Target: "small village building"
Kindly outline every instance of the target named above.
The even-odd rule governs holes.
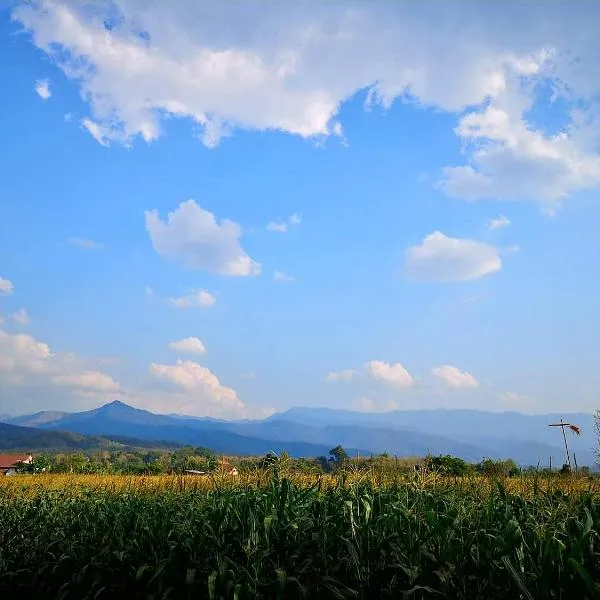
[[[0,454],[0,475],[13,475],[17,473],[18,466],[21,464],[30,464],[33,460],[33,456],[29,454]]]
[[[234,466],[228,461],[223,457],[219,464],[219,473],[224,474],[235,476],[239,474],[237,467]]]

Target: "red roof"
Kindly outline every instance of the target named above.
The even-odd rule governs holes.
[[[29,462],[32,456],[28,454],[0,454],[0,469],[7,469],[13,467],[20,462]]]

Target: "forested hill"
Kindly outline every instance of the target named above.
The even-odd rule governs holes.
[[[177,448],[181,445],[174,442],[149,441],[121,436],[106,436],[84,435],[69,432],[50,430],[46,430],[0,423],[0,451],[25,451],[29,452],[52,451],[82,451],[91,452],[104,450],[109,451],[114,451],[132,448],[149,448],[156,449]]]

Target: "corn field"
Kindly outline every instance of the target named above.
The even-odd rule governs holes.
[[[275,476],[203,478],[191,477],[17,476],[0,480],[0,597],[30,599],[192,598],[213,600],[258,598],[297,599],[303,598],[526,599],[600,599],[600,490],[596,480],[580,478],[519,478],[500,481],[474,477],[453,479],[422,475],[378,480],[346,474],[318,477]]]

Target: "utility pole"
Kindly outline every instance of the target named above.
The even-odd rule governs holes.
[[[560,423],[548,424],[549,427],[561,427],[564,442],[567,460],[567,464],[571,467],[571,463],[566,434],[565,431],[565,427],[573,431],[576,435],[580,435],[581,429],[577,426],[573,424],[563,422],[563,419],[561,417]]]

